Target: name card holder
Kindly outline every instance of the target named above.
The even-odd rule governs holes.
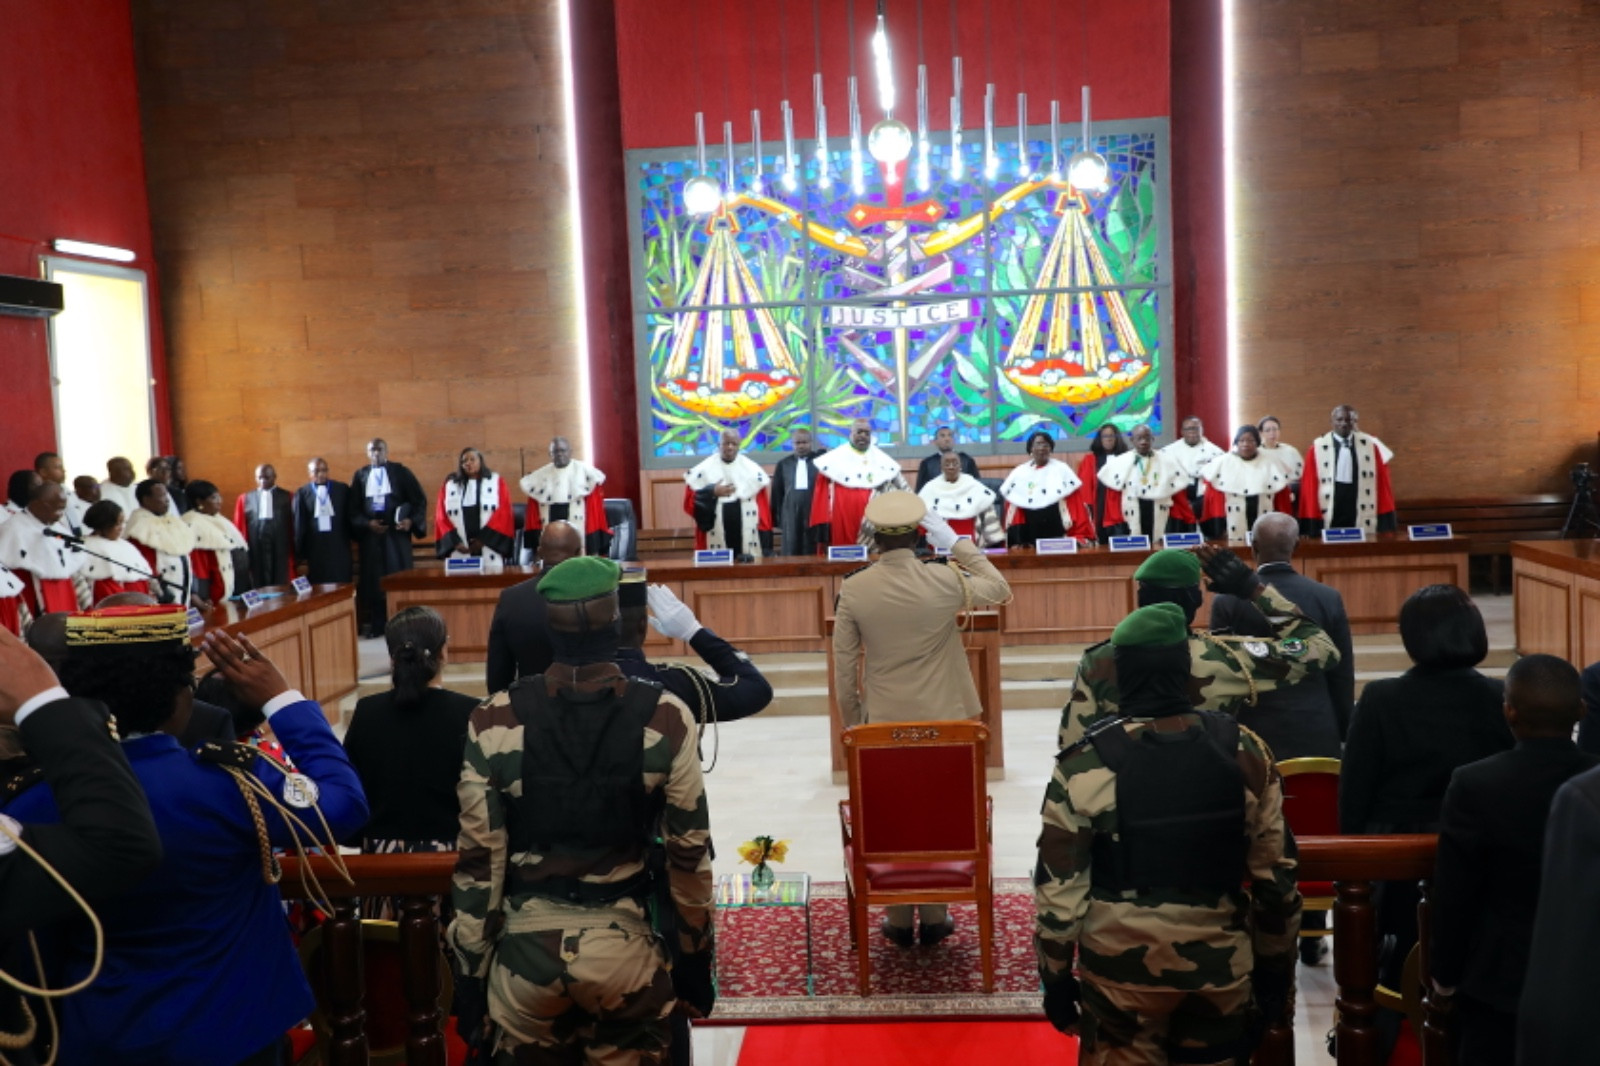
[[[1443,524],[1431,524],[1411,525],[1407,526],[1409,539],[1413,541],[1430,540],[1446,540],[1454,538],[1451,524],[1445,523]]]
[[[694,551],[694,563],[696,567],[730,566],[735,565],[734,552],[730,549],[707,549]]]
[[[865,562],[869,558],[866,546],[857,544],[855,545],[847,545],[829,546],[826,559],[830,562]]]
[[[1152,548],[1149,536],[1145,535],[1131,535],[1129,536],[1114,536],[1110,538],[1109,547],[1112,552],[1148,551]]]
[[[296,577],[291,584],[293,589],[297,596],[302,595],[306,595],[312,592],[312,585],[308,577]]]
[[[1041,555],[1062,554],[1077,554],[1079,546],[1076,539],[1068,536],[1063,538],[1040,538],[1035,545],[1036,553]]]
[[[1365,539],[1364,529],[1357,527],[1344,528],[1324,529],[1321,534],[1321,541],[1326,544],[1351,543],[1362,543]]]
[[[946,548],[934,547],[933,552],[935,556],[944,557],[952,555],[953,548]],[[957,537],[958,541],[963,540],[972,541],[973,538],[963,535]]]
[[[445,559],[445,571],[447,576],[472,576],[481,575],[484,571],[484,560],[477,556],[450,556]]]
[[[1203,545],[1203,538],[1199,532],[1188,532],[1186,533],[1176,533],[1164,534],[1162,538],[1164,548],[1168,549],[1189,548],[1195,548]]]
[[[188,608],[186,617],[187,627],[191,630],[203,627],[205,623],[204,617],[198,609],[192,606]]]
[[[258,591],[252,589],[246,591],[241,594],[241,599],[246,609],[249,610],[253,609],[260,605],[265,601],[265,597]]]

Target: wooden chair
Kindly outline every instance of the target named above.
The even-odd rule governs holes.
[[[991,804],[986,792],[985,751],[989,730],[975,719],[867,725],[847,730],[841,739],[846,753],[849,799],[839,803],[851,937],[858,955],[858,986],[861,996],[870,995],[870,906],[899,904],[931,904],[973,901],[977,905],[983,992],[994,991],[992,836]]]
[[[1285,760],[1278,763],[1277,767],[1283,779],[1283,811],[1286,822],[1295,836],[1339,836],[1338,791],[1341,764],[1339,759],[1310,757]],[[1300,882],[1303,911],[1332,911],[1335,890],[1331,881]],[[1327,929],[1301,929],[1301,936],[1316,937],[1327,935]]]
[[[361,926],[362,969],[364,977],[363,1007],[366,1013],[365,1028],[369,1049],[368,1062],[375,1066],[407,1062],[407,1038],[412,1028],[404,988],[405,977],[398,922],[363,919]],[[316,1036],[315,1061],[328,1061],[328,1044],[332,1030],[321,1006],[325,1000],[322,987],[323,970],[320,959],[324,927],[316,926],[302,939],[299,951],[302,965],[320,1005],[310,1018]],[[443,1023],[448,1026],[453,994],[453,978],[441,947],[438,951],[440,990],[437,1003]]]

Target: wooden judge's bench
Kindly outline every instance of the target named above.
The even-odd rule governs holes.
[[[339,720],[339,701],[359,686],[359,660],[354,586],[349,584],[322,584],[301,595],[286,586],[259,590],[272,595],[253,609],[231,600],[217,604],[204,618],[205,625],[191,631],[196,645],[208,631],[220,629],[236,636],[246,636],[256,648],[276,665],[289,685],[320,703],[331,723]],[[196,668],[202,675],[212,668],[202,654]]]

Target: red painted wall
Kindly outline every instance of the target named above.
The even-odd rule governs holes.
[[[66,237],[132,249],[139,257],[132,265],[150,277],[158,423],[163,444],[170,439],[164,358],[157,301],[128,0],[76,0],[72,3],[7,4],[5,30],[0,36],[0,105],[5,161],[0,167],[0,273],[38,277],[40,258],[53,238]],[[43,321],[0,315],[0,473],[31,464],[34,454],[56,445],[48,367],[47,329]]]

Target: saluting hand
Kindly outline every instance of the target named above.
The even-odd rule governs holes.
[[[0,627],[0,724],[11,724],[18,709],[34,696],[59,684],[55,675],[42,658],[8,630]]]
[[[206,633],[202,643],[202,650],[225,680],[234,694],[249,707],[262,708],[274,698],[289,690],[289,685],[277,667],[255,647],[247,636],[236,637],[219,628]]]

